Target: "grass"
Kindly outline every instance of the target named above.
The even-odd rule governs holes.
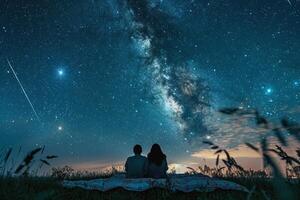
[[[232,191],[216,191],[208,193],[204,193],[196,192],[186,194],[177,192],[176,193],[172,193],[166,190],[160,189],[153,189],[143,192],[132,192],[126,191],[122,189],[117,189],[106,192],[93,191],[89,191],[80,189],[66,189],[61,186],[60,181],[50,178],[37,178],[29,177],[23,178],[20,177],[16,178],[2,178],[0,182],[0,193],[1,199],[5,200],[18,199],[62,199],[244,199],[248,196],[244,193]],[[264,199],[263,195],[258,192],[254,192],[253,199]],[[262,181],[261,185],[265,191],[269,191],[270,187],[266,187],[270,184],[265,185]],[[251,185],[250,181],[248,184]],[[244,183],[246,181],[241,181]]]
[[[73,199],[91,200],[96,199],[116,199],[120,200],[124,199],[168,199],[172,200],[197,199],[238,199],[247,199],[250,194],[234,191],[223,191],[219,190],[207,193],[199,192],[186,193],[178,192],[172,192],[162,189],[153,189],[143,192],[132,192],[121,189],[116,189],[106,192],[94,191],[90,191],[77,188],[73,189],[69,189],[63,188],[58,179],[48,177],[44,178],[38,177],[7,177],[0,180],[0,196],[2,200],[7,200],[20,199],[29,200],[35,199],[40,200],[52,199],[50,200]],[[244,185],[251,190],[255,185],[255,189],[249,198],[250,199],[260,200],[273,199],[279,199],[277,194],[274,190],[271,179],[263,178],[228,178],[228,180]],[[290,190],[291,188],[295,196],[300,196],[300,182],[298,181],[297,183],[289,184]]]
[[[174,192],[164,189],[152,189],[142,192],[135,192],[129,191],[119,188],[105,192],[84,190],[79,188],[70,189],[64,188],[61,184],[61,180],[73,180],[84,179],[86,180],[98,178],[107,178],[119,172],[114,168],[109,172],[84,172],[76,171],[67,166],[64,167],[52,168],[52,172],[46,176],[42,176],[39,172],[43,166],[49,167],[51,159],[57,158],[57,156],[47,156],[43,155],[43,148],[38,148],[31,151],[15,166],[11,167],[9,160],[13,158],[13,151],[11,148],[4,152],[2,156],[1,166],[0,187],[0,200],[29,199],[45,200],[49,199],[53,200],[68,199],[124,199],[168,199],[172,200],[197,199],[233,199],[253,199],[257,200],[276,199],[297,199],[296,197],[300,196],[300,181],[299,177],[286,177],[268,174],[264,171],[243,170],[243,168],[237,167],[238,165],[225,149],[221,150],[213,146],[213,148],[220,153],[224,153],[228,156],[227,161],[227,166],[223,167],[217,165],[214,167],[203,166],[196,170],[191,168],[189,173],[194,174],[199,173],[208,175],[213,177],[217,177],[240,184],[248,188],[252,192],[248,193],[233,191],[226,191],[218,190],[211,192],[194,192],[190,193]],[[289,157],[286,154],[284,158]],[[271,168],[273,173],[275,169]],[[215,144],[208,144],[212,146]]]

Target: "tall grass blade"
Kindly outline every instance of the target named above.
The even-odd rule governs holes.
[[[228,162],[231,158],[231,157],[229,153],[225,148],[224,150],[223,150],[226,155]]]
[[[50,166],[50,163],[47,161],[43,159],[40,159],[41,162],[49,166]]]
[[[213,154],[218,154],[222,152],[224,150],[220,149],[218,150]]]
[[[283,134],[278,128],[275,128],[272,130],[274,134],[282,145],[287,146],[287,142]]]
[[[219,158],[220,156],[219,153],[216,159],[216,166],[220,165],[219,164]]]
[[[28,171],[29,169],[29,165],[34,158],[35,155],[43,149],[41,148],[37,148],[28,153],[21,164],[19,165],[15,171],[15,175],[16,174],[20,173],[23,168],[24,170],[24,167],[27,167],[27,170],[24,171]]]
[[[11,154],[13,149],[11,148],[10,147],[6,154],[4,158],[4,163],[8,163],[7,162]]]
[[[207,144],[213,146],[215,144],[213,142],[206,140],[207,141],[202,141],[202,143]]]
[[[300,142],[300,125],[296,123],[288,121],[288,119],[282,119],[281,122],[282,126],[292,135]]]
[[[45,157],[47,158],[45,159],[54,159],[59,157],[55,155],[49,155]]]
[[[245,143],[248,147],[257,152],[259,152],[259,148],[256,147],[250,143]]]

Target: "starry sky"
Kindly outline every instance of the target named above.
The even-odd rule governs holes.
[[[50,0],[32,1],[1,0],[0,19],[0,147],[20,146],[26,149],[46,145],[47,151],[60,156],[59,163],[82,163],[93,162],[101,164],[122,162],[131,152],[132,146],[137,143],[143,144],[145,154],[154,142],[161,144],[171,162],[183,162],[205,147],[200,143],[205,138],[225,147],[233,148],[246,141],[257,142],[261,136],[255,130],[244,123],[234,124],[217,112],[218,108],[236,106],[251,109],[257,109],[267,118],[275,121],[286,115],[299,122],[300,115],[300,2],[295,0],[253,0],[249,1],[211,0],[95,0],[73,1]]]

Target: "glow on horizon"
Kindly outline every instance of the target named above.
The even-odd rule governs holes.
[[[228,151],[232,157],[237,158],[245,157],[250,158],[261,158],[261,155],[260,155],[252,150],[242,145],[239,146],[239,147],[232,149],[228,149]],[[215,150],[208,149],[204,149],[197,152],[194,152],[191,156],[193,157],[207,159],[216,159],[216,157]],[[220,154],[220,158],[225,159],[226,157],[226,155],[224,154]]]

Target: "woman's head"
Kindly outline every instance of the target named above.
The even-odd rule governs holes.
[[[156,144],[153,144],[151,148],[149,155],[148,153],[148,158],[150,163],[153,163],[159,166],[161,165],[164,159],[166,159],[166,155],[162,152],[160,145]]]

